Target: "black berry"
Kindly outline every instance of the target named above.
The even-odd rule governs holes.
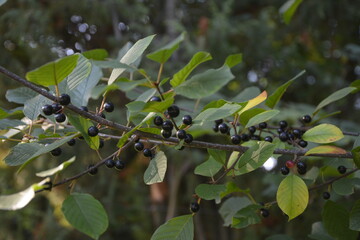
[[[163,124],[163,120],[160,116],[156,116],[153,121],[156,126],[161,126]]]
[[[121,170],[125,168],[125,162],[121,160],[116,160],[115,163],[115,168],[119,170]]]
[[[219,124],[218,128],[221,133],[226,134],[228,133],[229,129],[228,125],[226,123],[222,123],[220,124]]]
[[[147,148],[146,147],[143,151],[143,155],[146,157],[152,157],[152,153],[151,149]]]
[[[248,131],[252,134],[256,132],[256,127],[254,126],[252,126],[248,128]]]
[[[62,106],[61,105],[57,103],[53,103],[51,106],[52,108],[53,114],[59,113],[62,109]]]
[[[175,105],[171,105],[167,110],[167,112],[170,117],[175,118],[179,115],[180,111],[179,107]]]
[[[59,113],[55,115],[55,118],[56,122],[61,123],[65,121],[66,119],[66,118],[65,114],[61,113]]]
[[[264,141],[271,142],[273,141],[273,138],[270,136],[266,136],[264,139]]]
[[[303,169],[297,168],[297,172],[301,175],[304,175],[307,171],[307,169]]]
[[[331,196],[329,192],[323,192],[322,197],[323,195],[323,199],[327,200],[330,199]]]
[[[106,112],[113,112],[114,110],[114,104],[111,102],[107,102],[104,104],[104,108]]]
[[[260,140],[260,136],[258,135],[252,135],[251,138],[251,140]]]
[[[192,117],[189,115],[184,115],[182,119],[183,123],[186,125],[191,125],[192,123]]]
[[[99,131],[99,129],[95,126],[90,126],[88,129],[88,135],[92,137],[94,137],[98,135]]]
[[[288,125],[288,123],[284,120],[283,120],[279,122],[279,125],[281,129],[285,129]]]
[[[50,152],[53,156],[57,156],[61,155],[62,151],[60,147],[59,147],[57,148],[56,148],[50,151]]]
[[[263,122],[259,124],[259,128],[263,129],[267,128],[267,123],[265,122]]]
[[[193,136],[190,134],[186,134],[184,141],[185,143],[190,144],[193,140]]]
[[[140,142],[138,142],[134,144],[134,147],[136,151],[142,151],[144,148],[144,144]]]
[[[105,161],[105,165],[109,168],[113,168],[115,165],[115,161],[112,159],[110,158]]]
[[[88,173],[93,176],[94,175],[96,175],[98,171],[98,168],[94,167],[95,165],[94,164],[90,164],[89,166],[88,164],[88,171],[89,169]]]
[[[42,105],[42,110],[45,115],[48,115],[46,116],[52,115],[53,111],[53,109],[51,105],[47,104],[43,106]]]
[[[173,123],[169,120],[167,120],[163,122],[162,127],[163,130],[170,131],[173,129]]]
[[[172,133],[171,129],[170,131],[166,130],[162,129],[164,130],[161,130],[161,135],[165,138],[170,138],[172,134]]]
[[[154,101],[161,102],[161,98],[157,96],[152,96],[149,101],[151,102]]]
[[[288,175],[290,171],[288,167],[284,166],[280,168],[281,173],[284,175]]]
[[[218,125],[222,123],[223,123],[223,119],[219,119],[214,121],[216,125]]]
[[[300,138],[302,134],[302,133],[299,129],[295,129],[293,130],[293,134],[296,138]]]
[[[286,132],[281,132],[279,135],[279,139],[284,142],[286,142],[288,140],[288,136]]]
[[[185,139],[186,135],[186,131],[182,129],[181,129],[177,131],[176,135],[178,139]]]
[[[305,115],[302,117],[302,121],[305,123],[309,123],[313,120],[312,119],[310,115]]]
[[[270,213],[267,209],[263,208],[261,208],[260,211],[261,216],[265,218],[269,217]]]
[[[71,99],[69,95],[67,94],[61,94],[59,98],[59,103],[64,106],[69,105],[71,101]]]
[[[190,205],[190,211],[194,213],[198,212],[200,209],[200,205],[196,202],[192,202]]]
[[[279,134],[283,132],[284,132],[284,130],[280,128],[278,128],[277,131]]]
[[[347,168],[345,166],[341,165],[340,166],[339,165],[337,169],[340,174],[345,174],[347,170]]]
[[[86,112],[88,112],[88,108],[85,106],[81,106],[80,109]]]
[[[219,128],[219,125],[215,124],[212,128],[214,132],[218,132],[219,130],[218,126]]]
[[[299,161],[299,163],[298,161],[296,165],[298,169],[305,169],[306,171],[307,167],[307,166],[305,162]]]
[[[239,135],[235,135],[231,136],[231,142],[234,144],[240,144],[241,140],[241,136]]]
[[[300,147],[304,148],[308,145],[307,141],[301,140],[300,140],[298,144]]]
[[[292,140],[296,139],[295,138],[294,134],[290,133],[287,133],[288,139]]]
[[[250,139],[249,135],[247,134],[241,134],[240,137],[241,135],[241,140],[246,142],[247,141],[251,140]]]
[[[76,140],[74,139],[69,140],[67,143],[69,146],[72,146],[76,144]]]

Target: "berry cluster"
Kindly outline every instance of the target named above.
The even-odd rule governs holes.
[[[63,111],[63,106],[69,105],[71,101],[70,96],[67,94],[61,94],[58,98],[58,102],[56,102],[50,105],[51,104],[47,104],[43,106],[42,105],[42,110],[45,115],[48,116],[54,114],[54,115],[56,122],[61,123],[65,121],[66,120],[66,116],[65,115],[62,111]]]

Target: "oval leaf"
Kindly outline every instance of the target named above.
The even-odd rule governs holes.
[[[215,199],[216,201],[220,200],[220,195],[221,193],[226,191],[227,188],[226,185],[222,185],[216,184],[218,185],[212,184],[201,184],[196,187],[195,192],[197,195],[203,199],[207,200],[211,200]]]
[[[88,194],[73,193],[68,197],[66,198],[62,205],[62,211],[65,217],[70,224],[78,230],[82,232],[95,239],[96,239],[103,233],[104,233],[108,226],[108,218],[104,208],[103,207],[100,202],[90,195]]]
[[[286,24],[289,24],[296,10],[300,4],[301,4],[302,0],[289,0],[283,4],[279,10],[280,14],[282,15],[283,19]]]
[[[346,154],[347,152],[347,151],[341,148],[334,146],[318,146],[316,147],[311,149],[307,151],[305,155],[316,154],[332,153],[335,154]]]
[[[284,213],[288,215],[289,221],[294,218],[301,214],[306,208],[308,204],[309,196],[308,188],[304,182],[301,178],[295,175],[289,175],[281,182],[277,191],[276,199],[280,208]]]
[[[185,215],[176,217],[169,220],[158,228],[154,233],[151,238],[151,240],[165,240],[169,239],[174,240],[192,240],[194,237],[194,229],[193,218],[191,214],[187,215]]]
[[[277,115],[280,111],[278,110],[267,110],[269,111],[262,112],[256,115],[250,119],[249,120],[245,127],[246,128],[259,124],[259,123],[267,121]]]
[[[264,101],[265,101],[267,97],[267,93],[268,92],[264,91],[262,93],[255,97],[256,98],[251,99],[247,102],[246,103],[245,107],[240,110],[238,114],[240,115],[242,113],[258,105]]]
[[[150,162],[149,165],[144,174],[144,182],[149,185],[163,181],[166,172],[167,166],[167,159],[164,153],[165,152],[159,151],[155,156]]]
[[[58,166],[54,168],[50,169],[37,173],[36,172],[36,176],[40,177],[44,177],[51,176],[59,172],[60,172],[70,165],[75,161],[76,157],[75,156],[70,159],[64,162]]]
[[[319,103],[319,104],[314,111],[313,115],[317,114],[320,110],[321,109],[327,105],[342,98],[343,98],[349,94],[357,88],[353,87],[347,87],[342,89],[341,89],[335,92],[329,96]]]
[[[337,141],[343,138],[344,136],[341,130],[337,127],[331,124],[321,124],[306,131],[302,136],[303,140],[318,143],[328,143]]]

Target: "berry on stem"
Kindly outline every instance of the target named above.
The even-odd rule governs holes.
[[[162,129],[167,131],[171,131],[173,128],[174,127],[172,122],[169,120],[165,120],[167,121],[164,121],[162,125]]]
[[[62,151],[60,147],[59,147],[57,148],[56,148],[50,151],[50,152],[53,156],[57,156],[61,155]]]
[[[241,140],[241,136],[236,134],[236,135],[231,136],[231,140],[232,144],[240,144]]]
[[[89,175],[93,176],[97,174],[98,170],[98,168],[94,167],[96,165],[92,164],[89,164],[88,167],[89,172],[88,170]]]
[[[64,113],[59,113],[55,115],[55,118],[56,122],[61,123],[65,121],[66,119],[66,117]]]
[[[134,144],[134,147],[136,151],[142,151],[144,148],[144,144],[140,142],[138,142]]]
[[[219,125],[215,124],[212,128],[214,132],[218,132],[219,130],[218,126],[219,128]]]
[[[61,105],[57,103],[54,103],[51,105],[53,114],[59,113],[62,109],[62,106]]]
[[[76,144],[76,140],[74,139],[69,140],[67,143],[69,146],[72,146]]]
[[[324,191],[322,195],[323,199],[327,200],[330,199],[331,196],[329,192],[326,191],[325,193]]]
[[[152,153],[151,149],[147,148],[146,147],[143,151],[143,155],[146,157],[152,157]]]
[[[226,123],[223,123],[219,124],[218,128],[221,133],[223,134],[227,134],[229,130],[229,128],[227,124]]]
[[[100,139],[99,142],[99,147],[100,149],[103,148],[104,144],[104,140],[102,139]]]
[[[104,104],[104,108],[106,112],[113,112],[114,110],[114,104],[111,102],[105,102]]]
[[[124,161],[120,160],[116,160],[115,163],[115,167],[117,170],[121,170],[125,168],[125,164],[126,165]]]
[[[304,148],[308,145],[307,141],[301,140],[300,140],[298,144],[300,147]]]
[[[71,101],[71,99],[69,95],[67,94],[61,94],[59,98],[59,103],[64,106],[69,105]]]
[[[186,134],[184,141],[185,143],[190,144],[193,140],[193,136],[190,134]]]
[[[214,121],[215,123],[215,124],[219,125],[219,124],[223,123],[223,119],[219,119]]]
[[[179,107],[175,105],[171,105],[167,110],[167,112],[170,117],[175,118],[179,115],[180,111]]]
[[[309,123],[313,120],[312,119],[310,115],[305,115],[302,117],[302,121],[305,123]]]
[[[115,165],[115,161],[112,159],[110,158],[105,161],[105,165],[109,168],[113,168]]]
[[[195,213],[199,211],[200,209],[200,205],[196,202],[192,202],[190,205],[190,211],[193,213]]]
[[[52,115],[53,111],[53,109],[51,105],[47,104],[43,106],[42,105],[42,110],[45,115],[48,115],[46,116]]]
[[[265,122],[261,122],[263,123],[259,123],[259,127],[260,129],[264,129],[267,128],[267,123]]]
[[[293,130],[293,134],[296,138],[300,138],[302,134],[302,133],[299,129],[295,129]]]
[[[182,119],[183,123],[186,125],[191,125],[192,123],[192,117],[189,115],[184,115]]]
[[[162,129],[164,130],[161,130],[161,135],[165,138],[170,138],[172,134],[172,133],[171,129],[170,131],[166,130]]]
[[[99,129],[95,126],[90,126],[88,129],[88,134],[90,137],[94,137],[98,135],[99,131]]]
[[[289,160],[287,161],[286,161],[285,165],[287,166],[285,167],[292,168],[296,165],[295,164],[293,161]]]
[[[240,137],[241,135],[241,140],[246,142],[247,141],[251,140],[250,139],[248,134],[241,134]]]
[[[279,134],[279,138],[282,142],[286,142],[288,140],[288,136],[286,132],[282,132]]]
[[[283,120],[279,122],[279,125],[281,129],[285,129],[288,125],[288,123],[284,120]]]
[[[339,165],[337,169],[340,174],[345,174],[347,170],[347,168],[345,166],[341,165],[340,166]]]
[[[154,101],[161,102],[161,98],[157,96],[152,96],[149,101],[151,102]]]
[[[153,121],[156,126],[161,126],[163,123],[163,119],[159,116],[155,116],[154,120]]]
[[[264,141],[271,142],[273,142],[273,138],[270,136],[266,136],[264,139]]]
[[[248,128],[248,131],[252,134],[256,132],[256,127],[254,126],[252,126]]]
[[[186,135],[186,131],[182,129],[181,129],[177,131],[176,135],[178,139],[185,139]]]
[[[290,171],[288,167],[284,166],[280,168],[281,173],[284,175],[288,175]]]
[[[265,218],[269,217],[270,213],[268,209],[262,208],[261,207],[260,212],[261,216]]]

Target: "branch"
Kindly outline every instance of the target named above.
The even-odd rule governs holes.
[[[90,119],[94,121],[110,128],[118,130],[122,132],[128,132],[132,130],[132,128],[124,126],[120,124],[113,122],[91,113],[85,111],[71,104],[64,107],[86,118]],[[53,101],[57,101],[57,97],[48,92],[47,90],[32,83],[24,79],[12,72],[0,66],[0,72],[12,79],[29,88]],[[249,148],[247,147],[236,145],[220,144],[201,141],[194,141],[190,144],[184,144],[185,147],[200,148],[208,148],[229,151],[236,151],[243,152]],[[175,145],[179,143],[179,141],[177,138],[171,137],[165,140],[162,136],[154,134],[143,132],[137,130],[133,132],[137,137],[148,138],[148,141],[152,141],[158,144],[166,144]],[[304,156],[307,151],[306,149],[294,149],[290,150],[284,149],[275,149],[274,154],[293,155]],[[352,158],[352,154],[348,152],[344,154],[312,154],[307,156],[327,157],[344,158]]]

